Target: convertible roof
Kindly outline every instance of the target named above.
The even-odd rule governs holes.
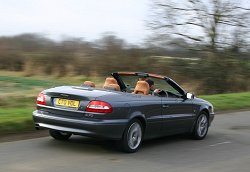
[[[112,74],[116,73],[120,75],[127,75],[138,76],[151,77],[161,79],[168,79],[168,77],[156,74],[147,73],[143,72],[115,72]]]

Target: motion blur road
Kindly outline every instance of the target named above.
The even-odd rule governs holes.
[[[250,172],[250,111],[247,112],[242,112],[217,115],[206,139],[201,141],[190,140],[183,136],[168,137],[155,140],[145,141],[139,152],[132,154],[128,154],[120,152],[110,142],[94,140],[89,138],[74,136],[69,141],[63,142],[54,140],[49,137],[11,142],[0,143],[0,172],[10,172],[14,171],[23,172],[35,171],[48,172],[70,172],[77,171],[90,172],[94,171],[101,172],[144,172],[148,171],[150,172],[171,171],[180,172],[184,171],[197,172],[205,171],[214,172],[237,172]]]

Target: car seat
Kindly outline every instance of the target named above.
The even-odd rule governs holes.
[[[95,86],[94,82],[90,81],[85,81],[82,85],[82,86],[91,87],[95,87]]]
[[[108,77],[108,79],[107,77],[103,86],[104,89],[107,89],[117,91],[121,91],[120,88],[120,87],[117,82],[114,78]]]
[[[133,94],[141,94],[148,95],[149,93],[149,88],[150,90],[149,85],[146,81],[138,81],[134,90]]]

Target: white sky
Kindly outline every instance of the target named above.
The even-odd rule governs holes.
[[[0,36],[15,35],[25,33],[38,33],[57,40],[66,36],[77,37],[81,37],[87,40],[93,40],[98,38],[105,32],[113,32],[118,36],[128,41],[128,42],[137,44],[143,42],[144,40],[150,32],[146,26],[146,20],[150,13],[150,5],[152,4],[152,0],[0,0]],[[239,1],[244,6],[249,7],[249,0],[231,0],[234,1]]]
[[[111,31],[115,33],[120,37],[131,43],[141,43],[149,32],[147,31],[146,22],[149,12],[150,0],[0,0],[0,36],[14,35],[24,33],[41,33],[51,38],[58,40],[63,36],[82,37],[91,40],[99,38],[103,32]]]

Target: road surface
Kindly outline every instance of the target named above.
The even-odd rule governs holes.
[[[217,115],[209,131],[207,138],[201,141],[190,140],[183,136],[168,137],[155,140],[147,141],[143,144],[139,152],[132,154],[123,153],[118,151],[112,143],[105,141],[100,141],[84,137],[74,136],[69,141],[63,142],[54,140],[49,137],[9,142],[0,143],[0,172],[12,172],[16,171],[21,172],[75,172],[159,172],[201,172],[205,171],[214,172],[250,172],[250,111]]]

